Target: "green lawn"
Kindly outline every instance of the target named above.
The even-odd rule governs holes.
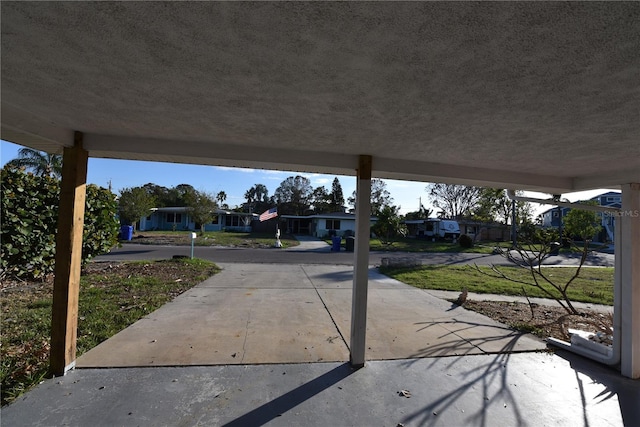
[[[196,232],[196,239],[193,245],[200,246],[220,246],[233,247],[262,248],[273,247],[276,240],[275,233],[255,233],[220,231],[206,232],[201,235],[200,232]],[[139,231],[134,234],[131,243],[148,244],[160,244],[191,245],[191,231]],[[291,236],[282,235],[280,239],[284,248],[298,245],[300,243]]]
[[[443,253],[457,253],[461,252],[472,253],[491,254],[497,243],[479,243],[471,248],[462,248],[459,244],[450,242],[442,241],[433,242],[425,239],[405,238],[399,239],[390,245],[385,245],[378,239],[372,238],[370,241],[370,251],[376,251],[399,252],[420,252]],[[324,240],[331,245],[331,239],[328,238]],[[342,241],[342,248],[346,247],[344,238]]]
[[[543,291],[531,286],[519,284],[500,278],[490,277],[477,271],[474,266],[423,266],[416,268],[380,268],[381,273],[418,288],[460,291],[465,287],[470,292],[524,296],[523,285],[529,297],[549,297]],[[577,301],[613,305],[613,268],[583,268],[579,276],[570,286],[568,291],[569,297],[572,301]],[[556,283],[564,284],[576,272],[574,267],[546,267],[542,269],[548,277]],[[497,267],[508,276],[533,283],[528,269],[516,267]],[[494,274],[489,267],[480,267],[485,273]],[[546,288],[556,293],[548,284]]]
[[[484,244],[480,243],[471,248],[463,248],[457,243],[442,241],[437,241],[433,242],[427,239],[403,238],[395,242],[391,245],[385,245],[378,239],[371,239],[370,250],[375,251],[411,252],[428,252],[451,253],[465,252],[470,253],[477,253],[490,254],[496,245],[495,243],[490,243]]]
[[[493,252],[494,248],[499,247],[505,250],[511,248],[511,242],[478,242],[471,248],[463,248],[457,243],[446,241],[433,241],[425,239],[407,238],[401,238],[389,245],[385,245],[378,239],[372,238],[370,241],[370,251],[434,253],[458,253],[462,252],[467,253],[490,254]],[[582,248],[574,247],[569,248],[561,248],[559,253],[573,253],[580,252]],[[523,249],[528,250],[538,250],[536,246],[523,245]],[[591,244],[590,248],[595,249],[599,249],[604,246],[600,244]],[[328,244],[332,243],[330,237],[325,239]],[[344,238],[342,241],[342,248],[346,247]]]

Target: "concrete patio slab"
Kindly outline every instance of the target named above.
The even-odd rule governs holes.
[[[353,371],[347,363],[331,363],[139,368],[117,369],[83,369],[70,372],[67,376],[48,380],[1,411],[3,425],[12,426],[130,426],[256,426],[260,425],[277,426],[406,426],[640,426],[640,386],[638,382],[622,377],[613,370],[578,356],[560,351],[558,355],[539,353],[484,355],[368,362],[363,369]],[[401,390],[407,390],[409,398],[399,395]]]
[[[336,362],[349,360],[348,344],[350,333],[352,270],[346,266],[253,264],[221,264],[222,271],[83,355],[77,361],[77,368],[212,365],[235,364]],[[485,317],[452,305],[425,292],[384,276],[371,269],[368,311],[367,356],[369,360],[387,360],[407,358],[495,353],[503,351],[537,351],[547,348],[543,342],[530,336],[519,334]]]

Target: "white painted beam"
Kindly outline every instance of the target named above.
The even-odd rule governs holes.
[[[41,118],[32,113],[6,102],[2,102],[2,124],[0,129],[1,139],[7,141],[55,154],[61,154],[64,147],[73,147],[74,133],[71,129],[65,129],[58,126],[49,120]]]
[[[356,205],[356,235],[354,252],[354,267],[350,345],[350,362],[353,368],[362,368],[365,363],[367,307],[370,227],[370,208],[372,157],[363,155],[359,159],[359,166],[357,172]]]
[[[622,206],[616,226],[620,228],[620,240],[616,243],[618,250],[615,257],[620,257],[621,303],[621,372],[624,376],[635,379],[640,378],[640,183],[622,184]]]

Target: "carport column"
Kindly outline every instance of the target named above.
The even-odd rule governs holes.
[[[640,378],[640,183],[622,184],[622,208],[616,226],[620,228],[620,241],[616,243],[616,258],[620,257],[619,267],[621,271],[618,276],[621,282],[621,372],[624,376],[636,379]]]
[[[367,307],[369,252],[370,224],[370,210],[371,180],[372,160],[371,156],[361,155],[359,159],[359,166],[357,170],[356,209],[356,222],[354,256],[355,254],[352,300],[351,333],[350,338],[350,362],[353,368],[362,368],[365,363],[365,352]]]
[[[82,133],[76,132],[74,138],[74,146],[70,148],[64,148],[62,176],[56,240],[55,271],[53,298],[50,363],[50,374],[58,376],[63,375],[75,366],[76,351],[79,286],[81,269],[86,186],[88,152],[82,148]]]

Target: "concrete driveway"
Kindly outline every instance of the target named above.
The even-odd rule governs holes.
[[[352,267],[345,266],[311,265],[248,264],[220,264],[222,272],[203,282],[80,357],[76,363],[79,368],[285,363],[328,362],[348,361],[351,307]],[[485,317],[450,304],[425,292],[384,276],[370,269],[367,339],[367,359],[384,360],[472,354],[490,354],[511,351],[533,351],[546,349],[546,345],[535,337],[519,334]]]

